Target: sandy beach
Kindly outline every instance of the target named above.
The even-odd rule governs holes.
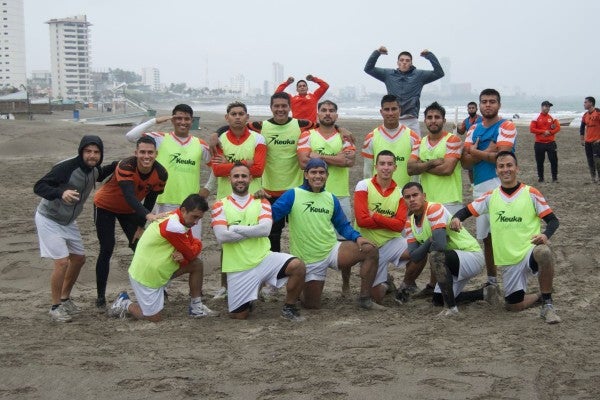
[[[538,184],[533,155],[533,137],[525,126],[518,126],[517,151],[523,181],[539,188],[560,220],[561,225],[551,242],[557,260],[554,301],[563,323],[549,326],[540,319],[538,307],[515,315],[483,302],[460,306],[461,316],[447,321],[435,318],[439,310],[425,300],[415,300],[399,307],[389,295],[384,302],[388,309],[380,312],[358,311],[353,298],[342,298],[340,275],[329,270],[321,311],[302,311],[307,321],[296,325],[279,317],[281,302],[259,303],[249,321],[229,320],[225,301],[208,299],[205,303],[222,314],[219,318],[191,319],[187,317],[187,277],[173,282],[163,322],[156,324],[138,321],[110,319],[95,307],[95,264],[98,248],[90,199],[78,221],[86,245],[87,261],[72,296],[84,311],[69,324],[52,323],[49,318],[51,260],[40,259],[33,214],[40,199],[32,193],[33,184],[58,161],[74,155],[82,134],[98,134],[104,141],[106,163],[133,154],[134,146],[123,138],[128,127],[91,126],[59,120],[70,116],[66,113],[52,116],[35,115],[35,121],[0,121],[0,178],[3,188],[0,228],[0,398],[15,399],[504,399],[600,399],[600,273],[600,215],[597,210],[600,186],[591,184],[577,128],[566,127],[558,135],[560,184]],[[116,247],[112,260],[107,293],[111,302],[120,290],[130,290],[126,272],[132,255],[119,228]],[[203,221],[205,272],[204,293],[209,294],[219,288],[219,252],[207,214]],[[353,131],[358,142],[381,121],[339,120],[339,124]],[[201,129],[193,134],[203,137],[225,122],[222,115],[201,113]],[[362,160],[359,156],[351,174],[351,188],[362,176]],[[355,274],[351,280],[353,296],[358,294],[359,279]],[[428,279],[428,267],[417,283],[423,287]],[[480,286],[486,280],[483,273],[470,287]],[[392,273],[398,282],[404,271],[396,269]],[[538,291],[537,282],[532,281],[528,291]]]

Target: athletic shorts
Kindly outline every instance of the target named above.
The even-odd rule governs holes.
[[[476,218],[476,235],[478,240],[483,240],[489,235],[490,231],[490,221],[489,214],[483,214]],[[473,197],[475,200],[487,192],[496,188],[500,185],[500,180],[496,177],[478,184],[474,186],[473,193]]]
[[[305,282],[314,281],[325,281],[326,276],[327,272],[327,268],[331,268],[338,271],[338,256],[339,250],[341,243],[337,242],[332,249],[329,254],[327,258],[319,261],[308,264],[306,264],[306,273]]]
[[[239,272],[227,273],[228,303],[228,308],[230,312],[237,309],[247,303],[258,299],[258,292],[263,283],[279,288],[283,286],[287,283],[288,278],[277,279],[277,276],[284,265],[295,257],[287,253],[271,252],[255,267],[251,269]]]
[[[38,212],[35,213],[35,222],[38,234],[41,257],[46,258],[50,258],[56,260],[66,258],[69,254],[84,255],[84,247],[81,235],[76,220],[67,225],[62,225],[44,216]]]
[[[421,137],[421,134],[419,121],[417,117],[401,117],[400,119],[400,123],[409,128],[415,132]]]
[[[352,221],[354,216],[350,202],[350,198],[346,196],[347,197],[337,197],[340,203],[340,205],[344,214],[345,215],[347,220],[352,224]],[[337,238],[338,240],[342,241],[347,240],[342,236],[336,232]]]
[[[445,203],[443,204],[444,206],[449,212],[453,217],[454,215],[454,214],[463,208],[464,208],[464,205],[461,203],[455,202],[451,202],[453,203]]]
[[[482,251],[476,252],[470,252],[458,250],[454,250],[458,256],[459,260],[459,273],[458,277],[453,276],[453,288],[454,296],[457,297],[464,289],[464,288],[469,281],[480,273],[485,265],[485,259]],[[441,289],[437,283],[434,290],[435,293],[441,293]]]
[[[162,213],[174,211],[180,207],[179,205],[167,204],[158,204],[156,205],[157,213]],[[197,239],[201,240],[202,226],[202,219],[199,219],[198,223],[191,228],[192,234]]]
[[[537,272],[534,273],[531,269],[530,265],[530,261],[534,246],[532,247],[520,263],[513,265],[500,267],[502,270],[502,275],[504,292],[504,296],[507,297],[511,294],[520,290],[527,292],[527,287],[528,279],[532,277],[537,276]]]
[[[151,288],[143,285],[130,276],[129,277],[130,283],[135,294],[137,302],[139,305],[143,315],[149,317],[158,314],[164,307],[164,294],[165,286],[157,288]]]
[[[387,281],[388,265],[392,264],[397,267],[402,267],[406,264],[408,260],[399,260],[402,255],[408,248],[407,240],[402,237],[396,237],[388,241],[379,248],[379,264],[377,273],[372,287],[378,286],[378,285]]]

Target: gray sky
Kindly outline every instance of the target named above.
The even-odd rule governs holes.
[[[597,44],[597,36],[600,1],[529,0],[477,1],[473,0],[385,1],[346,0],[342,2],[266,0],[205,0],[55,0],[25,0],[27,70],[50,69],[48,24],[43,23],[50,19],[86,14],[91,24],[92,69],[120,68],[138,71],[143,67],[159,68],[162,83],[185,82],[194,87],[205,86],[207,59],[209,85],[228,84],[231,76],[241,72],[253,87],[261,87],[264,80],[272,80],[272,61],[283,63],[285,76],[292,75],[297,79],[311,73],[328,81],[332,87],[364,85],[369,91],[384,91],[384,85],[362,71],[370,52],[382,45],[389,47],[390,55],[380,57],[377,67],[394,67],[397,54],[404,49],[410,51],[418,68],[431,69],[430,64],[417,54],[426,47],[439,58],[446,57],[451,60],[450,76],[453,83],[471,82],[475,91],[488,87],[513,89],[517,87],[531,95],[558,96],[563,95],[600,96],[600,55]]]

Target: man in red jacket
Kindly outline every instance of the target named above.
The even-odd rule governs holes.
[[[298,80],[296,87],[298,94],[294,96],[290,96],[292,102],[290,102],[293,118],[300,119],[305,119],[315,123],[317,120],[317,105],[320,99],[325,93],[328,90],[329,86],[326,82],[310,74],[306,76],[306,80],[311,81],[319,85],[319,88],[313,93],[308,92],[308,83],[304,80]],[[275,91],[275,93],[284,92],[288,85],[294,82],[294,77],[289,77],[286,81],[280,84]]]
[[[538,182],[544,182],[544,170],[545,154],[548,153],[548,158],[550,162],[552,179],[553,183],[557,182],[558,159],[557,154],[557,145],[555,140],[555,136],[560,130],[560,124],[558,120],[553,118],[549,113],[550,108],[554,105],[546,100],[541,103],[541,112],[537,118],[531,121],[530,126],[530,132],[535,135],[535,139],[534,148],[537,167],[538,178]]]

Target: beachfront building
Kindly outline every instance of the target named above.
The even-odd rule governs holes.
[[[0,0],[0,7],[0,91],[7,89],[21,89],[27,85],[26,70],[25,39],[24,10],[23,0]]]
[[[273,91],[283,82],[284,78],[283,79],[284,73],[284,66],[281,64],[277,62],[273,62],[272,64],[273,70],[273,79],[272,83],[273,87]]]
[[[52,87],[52,97],[57,98],[84,101],[90,100],[92,96],[92,81],[90,65],[91,60],[90,45],[89,22],[84,14],[72,17],[53,19],[46,22],[50,28],[50,40]]]
[[[160,75],[160,71],[156,68],[150,67],[142,68],[142,83],[146,86],[150,87],[152,91],[156,92],[161,90]]]

